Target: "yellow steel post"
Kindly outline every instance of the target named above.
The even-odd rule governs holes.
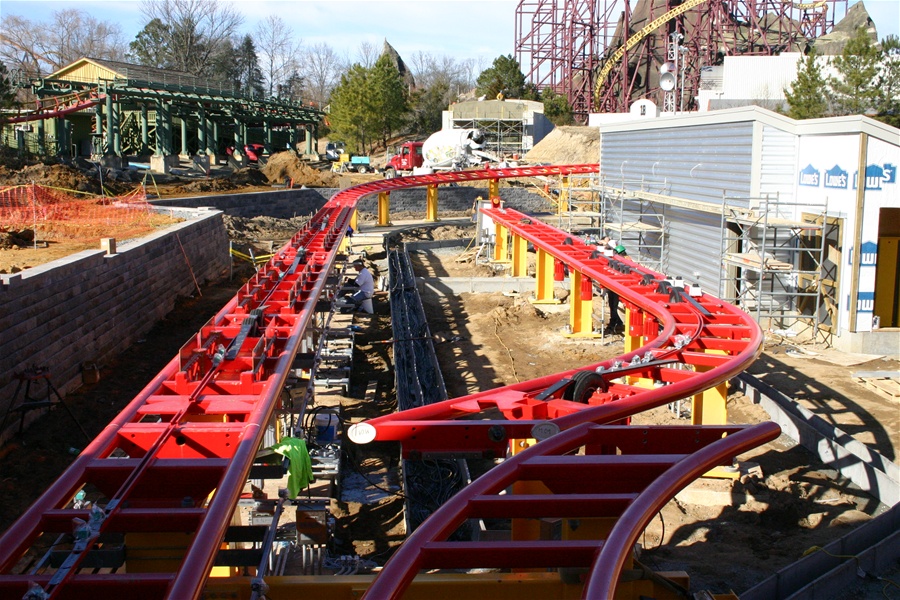
[[[631,335],[631,324],[633,317],[632,309],[627,304],[625,308],[624,335],[624,347],[625,353],[631,352],[642,346],[642,335]]]
[[[499,179],[494,178],[489,180],[489,197],[494,197],[500,195],[499,188]]]
[[[358,221],[359,215],[358,210],[354,210],[351,216],[350,222],[350,226],[354,232],[358,232]]]
[[[561,178],[559,196],[557,202],[558,214],[569,211],[569,193],[570,181],[568,176],[563,175]]]
[[[511,524],[511,531],[510,536],[513,541],[541,540],[542,526],[541,520],[530,518],[513,518]],[[519,495],[547,494],[552,492],[541,481],[515,481],[512,486],[512,494]],[[537,443],[535,439],[510,439],[510,454],[513,456],[523,451]]]
[[[554,298],[554,270],[555,264],[553,255],[540,248],[537,249],[536,273],[536,290],[534,303],[543,304],[557,304],[560,302]]]
[[[692,408],[691,412],[692,424],[697,425],[723,425],[727,423],[727,381],[694,395],[692,399]],[[725,355],[726,351],[711,349],[707,349],[706,353],[710,354]],[[713,367],[698,365],[694,367],[697,372],[704,372],[709,370]]]
[[[437,215],[438,213],[438,184],[429,184],[426,189],[426,222],[436,222],[439,220]]]
[[[516,277],[523,277],[527,276],[527,239],[514,233],[512,235],[512,269],[511,276]]]
[[[494,262],[503,263],[509,263],[509,258],[508,241],[509,229],[496,221],[495,224],[495,237]]]
[[[385,191],[378,194],[378,220],[377,224],[380,226],[391,226],[390,217],[390,191]]]
[[[570,273],[571,288],[569,297],[570,307],[569,323],[570,327],[570,332],[566,337],[594,337],[592,322],[593,302],[592,296],[586,299],[582,299],[582,282],[588,279],[579,271],[572,269]]]
[[[727,406],[728,382],[724,382],[716,386],[705,390],[692,396],[691,413],[692,425],[722,425],[727,424]],[[704,474],[705,477],[731,479],[736,479],[740,477],[740,469],[732,469],[724,467],[717,467]],[[709,354],[726,355],[726,351],[708,348],[705,352]],[[698,372],[705,372],[714,367],[703,365],[696,365],[694,369]]]

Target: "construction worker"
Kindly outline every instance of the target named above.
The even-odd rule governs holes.
[[[338,300],[335,304],[340,307],[352,306],[356,310],[361,310],[369,315],[374,313],[372,298],[374,294],[374,279],[372,273],[366,268],[362,259],[355,259],[352,264],[356,271],[357,275],[351,284],[359,288],[356,292]]]
[[[606,327],[607,331],[616,332],[624,331],[624,323],[621,319],[618,312],[619,298],[618,294],[609,289],[605,289],[610,312],[610,318]],[[612,250],[615,256],[627,257],[627,253],[625,247],[614,240],[612,240],[608,237],[605,237],[600,240],[600,247],[604,247]]]

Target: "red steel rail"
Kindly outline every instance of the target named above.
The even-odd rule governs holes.
[[[103,597],[137,600],[167,598],[182,600],[199,598],[215,559],[299,346],[335,262],[338,249],[360,198],[370,194],[417,186],[475,180],[597,172],[596,164],[456,172],[380,181],[357,186],[336,194],[240,291],[123,410],[0,539],[0,598],[21,598],[32,585],[40,586],[50,598],[73,599]],[[96,556],[112,547],[115,536],[124,537],[127,554],[124,564],[101,569],[95,564]],[[83,490],[100,499],[93,511],[74,509],[72,500]],[[81,519],[74,542],[65,534],[73,533],[73,519]]]
[[[708,294],[692,297],[684,290],[667,284],[664,276],[640,266],[629,259],[604,257],[597,248],[513,209],[488,208],[482,211],[494,220],[602,286],[618,294],[631,313],[629,335],[646,341],[641,347],[616,358],[564,372],[384,416],[350,427],[350,437],[359,440],[402,440],[406,456],[450,454],[459,449],[482,451],[485,457],[504,456],[510,439],[530,438],[533,427],[549,419],[562,430],[587,422],[609,423],[680,398],[687,397],[724,382],[746,369],[761,353],[763,337],[760,328],[746,312]],[[568,398],[566,392],[572,386],[559,386],[560,382],[591,370],[602,379],[595,394],[582,398]],[[506,419],[470,419],[489,410],[500,410]],[[633,384],[633,377],[656,382],[652,389]]]

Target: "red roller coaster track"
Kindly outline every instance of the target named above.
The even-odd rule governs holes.
[[[40,586],[50,598],[200,598],[265,432],[359,199],[395,189],[473,180],[596,172],[596,164],[458,172],[386,180],[357,186],[336,194],[186,345],[0,539],[0,598],[21,598],[31,586]],[[376,439],[402,439],[405,454],[471,452],[504,457],[510,440],[531,438],[533,426],[551,421],[550,429],[562,431],[489,472],[421,527],[376,581],[368,597],[396,596],[412,579],[424,556],[428,565],[488,560],[490,548],[470,547],[472,557],[461,561],[453,550],[440,547],[441,532],[473,506],[493,506],[496,513],[529,515],[533,509],[484,497],[523,477],[545,479],[551,492],[528,499],[557,513],[590,516],[621,514],[606,543],[566,541],[564,566],[590,566],[599,549],[621,567],[632,536],[667,496],[715,464],[778,434],[776,425],[765,425],[742,432],[740,427],[634,428],[596,425],[619,421],[635,412],[714,387],[747,367],[760,351],[761,333],[747,314],[710,296],[691,298],[658,282],[662,277],[627,261],[610,261],[579,241],[513,210],[489,209],[488,215],[597,283],[619,293],[629,309],[631,336],[650,339],[643,347],[612,361],[583,368],[603,378],[581,402],[565,399],[565,380],[584,378],[573,371],[401,413],[366,424]],[[98,569],[96,558],[116,535],[123,539],[128,552],[124,565]],[[589,581],[590,591],[614,585],[619,567],[594,569]],[[571,483],[580,481],[571,466],[597,474],[599,484],[585,486],[587,497],[576,497]],[[73,498],[86,488],[104,498],[92,512],[73,508]],[[499,408],[508,420],[455,420],[489,408]],[[531,566],[528,549],[539,549],[535,543],[510,551],[515,566]],[[51,538],[57,561],[37,551],[39,538]],[[569,449],[583,445],[604,450],[582,456],[564,455]],[[643,389],[632,380],[639,377],[657,384]],[[73,518],[84,521],[71,538]],[[619,448],[621,455],[605,455],[610,447]],[[387,575],[405,567],[404,576]]]

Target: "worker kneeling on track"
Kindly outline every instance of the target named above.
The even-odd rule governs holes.
[[[352,264],[358,274],[351,284],[359,288],[356,292],[346,295],[335,302],[335,305],[342,308],[346,307],[350,307],[354,310],[360,310],[368,314],[374,314],[372,298],[374,294],[374,279],[372,274],[365,266],[363,260],[355,259]]]

